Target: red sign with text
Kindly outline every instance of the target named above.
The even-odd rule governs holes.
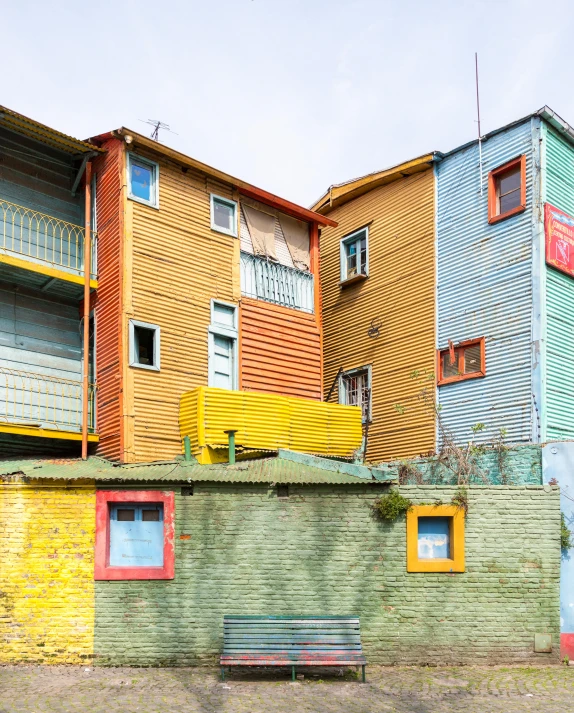
[[[545,204],[545,225],[546,247],[546,262],[555,268],[573,277],[574,277],[574,218],[560,210],[549,204]]]

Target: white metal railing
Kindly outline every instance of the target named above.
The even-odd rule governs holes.
[[[314,278],[312,274],[258,257],[245,252],[241,252],[241,290],[243,295],[312,313],[314,309]]]
[[[82,382],[30,372],[0,367],[0,422],[64,430],[80,431],[82,418]],[[94,384],[89,384],[88,427],[92,432],[95,428],[95,398],[96,388]]]
[[[73,224],[5,200],[0,199],[0,250],[11,252],[35,261],[39,261],[79,272],[84,270],[84,251],[85,231],[83,227]],[[94,278],[97,273],[97,233],[92,233],[91,273]]]

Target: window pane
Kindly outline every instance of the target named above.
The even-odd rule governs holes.
[[[132,161],[130,164],[131,172],[131,192],[133,196],[137,197],[150,202],[152,201],[152,168]]]
[[[451,364],[450,352],[448,350],[442,353],[442,374],[443,378],[448,378],[456,376],[459,374],[458,367],[458,352],[455,350],[453,363]]]
[[[214,225],[215,225],[229,232],[235,232],[234,218],[235,214],[235,207],[231,205],[214,198],[213,201],[213,209],[214,213],[213,218]]]
[[[481,371],[481,345],[479,344],[466,348],[464,354],[464,366],[465,374],[475,373]]]
[[[347,243],[345,246],[347,258],[347,265],[346,276],[351,277],[357,274],[357,242],[353,241],[355,242]]]
[[[520,206],[520,190],[516,190],[512,192],[500,197],[500,214],[503,214]]]
[[[220,388],[229,389],[233,388],[233,339],[215,335],[214,340],[213,369],[213,386]]]
[[[499,183],[499,193],[501,196],[520,188],[521,180],[521,172],[519,167],[511,172],[504,174],[498,179]]]
[[[135,357],[136,363],[154,366],[154,348],[155,330],[137,326],[134,327],[135,351]]]
[[[214,322],[218,324],[224,325],[229,327],[234,328],[235,314],[235,308],[220,304],[214,304],[213,315]]]
[[[163,526],[163,506],[160,505],[148,510],[138,507],[117,509],[118,520],[110,519],[110,557],[109,562],[111,566],[137,567],[142,566],[163,566],[164,533]],[[120,519],[119,515],[123,511],[138,514],[137,518],[126,520]]]
[[[356,372],[352,375],[344,375],[343,379],[345,390],[345,403],[348,405],[361,406],[363,414],[362,416],[364,422],[370,418],[370,390],[367,371]]]
[[[117,521],[135,521],[135,509],[117,509]]]
[[[419,559],[445,559],[451,557],[450,538],[450,517],[422,517],[418,519],[418,555]]]

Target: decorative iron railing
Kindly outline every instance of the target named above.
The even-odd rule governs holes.
[[[243,295],[312,313],[314,309],[314,279],[312,274],[276,263],[263,258],[257,257],[245,252],[241,252],[241,290]]]
[[[0,251],[10,252],[34,261],[38,261],[77,272],[82,272],[84,268],[84,252],[85,232],[84,228],[28,208],[0,199]],[[97,273],[97,234],[92,233],[91,272],[94,279]]]
[[[30,372],[0,367],[0,421],[15,424],[62,430],[80,431],[82,422],[82,382]],[[96,388],[94,384],[89,385],[88,426],[92,433],[95,429],[95,400]]]

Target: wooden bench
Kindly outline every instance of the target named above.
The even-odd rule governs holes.
[[[224,648],[220,660],[222,681],[225,679],[225,666],[289,666],[295,681],[295,666],[361,666],[363,683],[365,679],[366,660],[363,655],[360,637],[360,624],[358,616],[224,616]]]

